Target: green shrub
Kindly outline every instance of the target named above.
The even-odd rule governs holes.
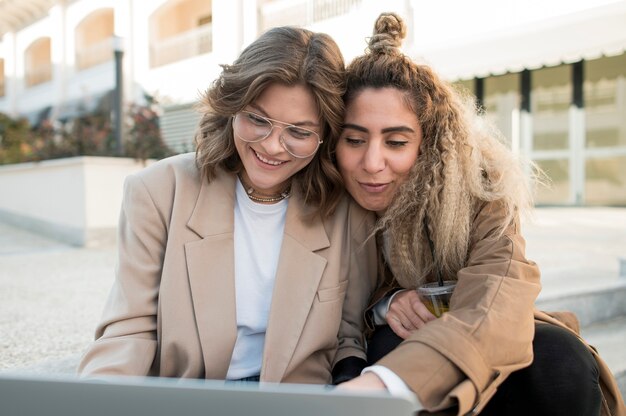
[[[17,119],[13,119],[4,114],[0,113],[0,164],[17,163],[21,162],[26,157],[32,153],[32,149],[29,142],[29,137],[30,127],[27,119],[21,118]]]
[[[76,156],[121,156],[144,160],[150,158],[160,159],[175,154],[164,142],[160,131],[158,115],[151,102],[148,106],[131,105],[126,114],[123,142],[123,154],[117,155],[115,136],[111,122],[111,118],[108,112],[96,112],[75,118],[64,123],[54,122],[48,119],[43,120],[36,126],[31,126],[26,118],[14,119],[0,112],[0,164],[18,163]]]

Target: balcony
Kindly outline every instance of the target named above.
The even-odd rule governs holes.
[[[150,63],[152,68],[191,58],[200,55],[212,52],[212,24],[205,24],[194,29],[177,34],[160,41],[153,42],[151,49]]]
[[[78,70],[82,70],[113,60],[113,42],[112,38],[107,38],[104,40],[76,51],[76,66]]]
[[[289,0],[275,0],[264,5],[261,11],[261,30],[264,31],[272,27],[289,25],[306,26],[338,16],[346,14],[362,3],[362,0],[299,0],[295,1]]]
[[[40,64],[26,69],[25,76],[25,83],[27,87],[31,87],[40,84],[51,81],[52,77],[52,63],[48,62],[50,63]]]

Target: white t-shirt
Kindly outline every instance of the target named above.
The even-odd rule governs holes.
[[[226,379],[238,379],[260,374],[264,344],[276,272],[282,243],[288,199],[272,204],[260,204],[249,199],[243,186],[237,180],[234,219],[234,242],[237,338]]]

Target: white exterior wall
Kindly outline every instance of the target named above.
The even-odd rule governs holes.
[[[278,10],[285,5],[293,4],[295,0],[278,0],[263,6],[259,0],[213,1],[213,52],[208,54],[152,69],[149,65],[150,37],[150,16],[166,4],[168,0],[78,0],[54,6],[46,17],[15,34],[15,50],[13,54],[12,33],[5,34],[0,49],[5,65],[7,95],[0,99],[0,111],[26,113],[57,105],[65,100],[87,99],[114,88],[113,66],[105,64],[77,72],[74,67],[76,26],[89,14],[101,8],[113,8],[115,15],[115,34],[124,38],[124,92],[126,102],[139,101],[143,91],[156,96],[165,104],[179,104],[196,100],[198,96],[219,74],[219,64],[230,63],[258,34],[257,16],[262,10]],[[452,0],[429,2],[413,0],[363,0],[361,4],[347,14],[313,24],[310,29],[327,32],[337,40],[348,62],[356,55],[362,53],[376,17],[382,11],[396,11],[406,18],[410,30],[403,48],[415,58],[428,62],[445,76],[454,78],[455,66],[462,68],[461,77],[473,77],[471,68],[479,69],[476,63],[467,66],[470,56],[456,56],[455,48],[471,52],[473,48],[485,52],[482,43],[501,38],[522,40],[537,28],[550,27],[573,16],[581,20],[606,6],[626,4],[625,0],[481,0],[471,2]],[[53,82],[23,89],[23,51],[32,41],[42,36],[52,36],[52,54],[55,67]],[[486,51],[492,56],[512,56],[519,54],[522,58],[534,51],[517,49]],[[559,63],[562,57],[556,56],[554,62],[542,62],[550,65]],[[625,49],[617,46],[616,54]],[[300,0],[305,8],[306,1]]]
[[[15,33],[6,33],[0,40],[0,53],[5,65],[5,96],[0,98],[0,111],[12,116],[33,114],[49,106],[58,107],[65,102],[80,100],[87,104],[101,94],[114,88],[114,60],[80,71],[75,68],[75,30],[88,15],[102,8],[112,8],[114,12],[114,33],[124,39],[124,94],[126,103],[139,102],[144,92],[155,96],[164,105],[193,103],[220,73],[220,64],[231,63],[244,47],[256,38],[259,30],[257,19],[262,10],[276,10],[302,0],[277,0],[264,6],[260,0],[213,0],[213,52],[155,68],[150,68],[150,20],[152,15],[167,4],[168,0],[78,0],[71,2],[60,2],[42,19]],[[586,19],[611,23],[607,30],[617,27],[606,14],[615,9],[613,20],[626,16],[626,0],[478,0],[471,2],[456,0],[423,1],[415,0],[364,0],[349,13],[313,24],[309,29],[328,33],[337,41],[347,62],[364,51],[376,17],[383,11],[395,11],[405,17],[409,28],[403,49],[415,59],[428,62],[445,77],[454,79],[455,75],[482,76],[476,69],[482,61],[476,52],[482,52],[487,57],[502,57],[499,68],[506,71],[511,60],[518,61],[532,69],[531,59],[544,65],[558,64],[563,57],[557,54],[537,61],[534,48],[514,45],[527,45],[534,31],[557,27],[561,24],[586,23]],[[108,239],[117,225],[123,178],[142,166],[118,159],[77,158],[13,166],[0,166],[0,218],[76,244],[89,244],[103,238]],[[24,86],[24,52],[33,41],[44,36],[51,37],[53,81],[28,88]],[[509,96],[501,110],[512,113],[510,129],[513,149],[526,156],[531,155],[533,115],[518,111],[517,96]],[[575,32],[580,44],[596,32],[586,29]],[[626,50],[626,41],[616,36],[615,53]],[[542,39],[542,43],[562,46],[553,39]],[[587,49],[602,54],[606,50],[596,47]]]
[[[1,38],[0,45],[0,54],[4,60],[5,88],[5,96],[0,98],[0,111],[11,116],[17,116],[17,111],[16,100],[17,96],[16,85],[17,87],[16,76],[16,63],[15,40],[15,33],[7,33]]]
[[[85,227],[84,202],[85,193],[84,186],[84,166],[79,159],[67,159],[34,163],[0,166],[0,187],[3,191],[0,207],[3,211],[54,223],[60,226],[75,228]],[[63,204],[55,204],[55,201],[63,201]]]
[[[242,49],[244,33],[243,29],[244,25],[241,17],[250,15],[242,11],[242,0],[223,1],[213,0],[213,52],[185,60],[154,68],[149,68],[150,33],[149,28],[151,15],[168,2],[164,0],[152,1],[138,0],[133,3],[133,48],[134,54],[132,58],[135,82],[164,103],[170,104],[194,102],[219,74],[221,70],[219,65],[231,63]],[[253,7],[256,11],[256,0],[246,0],[247,7]],[[256,20],[245,27],[256,26]]]
[[[91,157],[76,157],[72,158],[12,165],[0,166],[0,220],[8,222],[75,245],[95,245],[104,240],[108,242],[113,241],[121,206],[123,183],[126,176],[143,168],[143,164],[132,159]]]

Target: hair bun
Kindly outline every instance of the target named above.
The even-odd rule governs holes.
[[[369,50],[375,53],[398,53],[403,40],[406,35],[406,26],[403,19],[398,15],[392,12],[381,13],[374,26],[374,32],[369,41]]]

